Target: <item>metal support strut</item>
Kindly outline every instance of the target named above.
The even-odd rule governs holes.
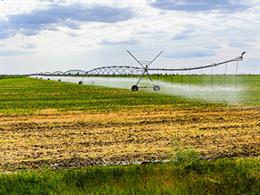
[[[160,90],[160,86],[155,84],[154,83],[148,70],[149,70],[149,66],[164,52],[162,51],[158,54],[150,61],[144,61],[146,62],[138,60],[131,52],[127,50],[127,53],[140,65],[143,69],[143,74],[142,72],[141,76],[135,85],[133,85],[131,89],[133,90],[131,91],[138,91],[139,88],[153,88],[155,92]],[[141,81],[144,77],[146,74],[148,78],[152,84],[153,87],[146,87],[148,86],[142,87],[138,86]]]

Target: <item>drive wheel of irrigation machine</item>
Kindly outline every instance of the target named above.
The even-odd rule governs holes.
[[[139,89],[137,85],[133,85],[131,89],[133,91],[138,91],[138,89]]]
[[[159,91],[160,90],[160,86],[156,85],[153,87],[154,91]]]
[[[84,83],[81,81],[79,81],[78,84],[81,85]]]

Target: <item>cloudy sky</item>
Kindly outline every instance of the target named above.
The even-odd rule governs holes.
[[[125,51],[129,50],[142,60],[151,60],[159,51],[164,51],[163,55],[151,66],[156,67],[182,67],[202,65],[212,63],[239,56],[242,51],[248,51],[245,60],[240,64],[239,73],[260,73],[260,0],[135,0],[24,0],[0,0],[0,73],[26,73],[76,69],[88,70],[98,66],[119,65],[137,65]],[[229,67],[230,73],[235,69],[232,63]],[[224,71],[220,69],[215,71]]]

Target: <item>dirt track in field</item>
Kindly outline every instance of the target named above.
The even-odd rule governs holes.
[[[32,169],[46,166],[50,166],[54,168],[69,167],[76,167],[97,164],[118,164],[156,160],[170,159],[172,154],[176,150],[180,148],[193,148],[199,151],[204,158],[215,158],[227,156],[259,156],[260,152],[260,112],[259,108],[252,108],[242,109],[234,108],[226,109],[224,108],[183,110],[165,107],[156,109],[138,109],[138,108],[115,112],[90,113],[82,112],[58,112],[54,110],[44,110],[37,115],[17,117],[0,117],[0,170],[4,171],[26,169],[30,168]]]

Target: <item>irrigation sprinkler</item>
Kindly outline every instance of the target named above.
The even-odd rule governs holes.
[[[153,88],[154,91],[158,91],[160,90],[160,86],[154,84],[154,83],[150,75],[148,69],[149,71],[149,66],[164,52],[162,51],[158,54],[150,61],[141,61],[136,58],[131,52],[127,50],[128,54],[142,67],[143,71],[140,78],[135,85],[133,85],[131,89],[133,90],[131,91],[138,91],[139,88]],[[147,75],[149,79],[152,83],[153,86],[151,87],[147,86],[143,86],[143,87],[138,86],[141,81],[144,77],[146,75]]]
[[[185,72],[189,72],[189,85],[191,82],[191,71],[196,70],[201,70],[210,68],[211,76],[211,88],[213,88],[213,68],[221,65],[225,65],[225,67],[228,63],[235,62],[237,63],[236,68],[236,75],[237,73],[238,62],[243,60],[243,56],[247,53],[246,52],[242,52],[240,56],[232,59],[217,63],[210,64],[208,65],[193,67],[190,66],[186,68],[173,68],[175,69],[167,68],[151,68],[149,67],[163,52],[162,50],[153,60],[149,61],[141,61],[136,58],[131,52],[127,50],[127,52],[141,67],[141,68],[143,71],[140,78],[135,85],[132,86],[132,91],[138,91],[139,88],[152,88],[147,86],[143,87],[138,86],[140,82],[146,74],[151,82],[152,82],[154,91],[158,91],[160,90],[160,86],[153,84],[153,81],[150,74],[149,73],[150,70],[153,71],[173,72],[178,71]],[[236,87],[237,85],[237,77],[236,79]]]
[[[236,63],[235,72],[235,85],[237,88],[237,83],[238,65],[239,61],[242,61],[244,56],[247,52],[242,52],[240,56],[227,60],[220,62],[207,65],[199,66],[194,67],[189,65],[183,68],[150,68],[151,64],[164,52],[162,51],[159,53],[150,61],[141,61],[136,58],[131,52],[127,50],[127,52],[140,66],[106,66],[95,68],[91,70],[87,71],[79,70],[70,70],[65,72],[57,71],[53,73],[48,72],[36,74],[39,79],[44,79],[40,76],[47,76],[49,81],[49,76],[58,76],[56,75],[63,76],[82,76],[82,79],[77,84],[82,85],[85,77],[88,76],[121,75],[140,75],[140,78],[138,80],[131,88],[132,91],[137,91],[141,88],[151,88],[155,91],[160,91],[160,86],[155,84],[151,76],[150,71],[156,71],[161,74],[164,72],[170,75],[175,75],[171,73],[173,72],[175,73],[179,72],[180,78],[181,85],[184,85],[185,80],[183,76],[185,72],[189,74],[189,84],[191,84],[191,77],[194,72],[192,74],[192,71],[200,70],[201,75],[203,78],[205,74],[204,70],[208,69],[211,74],[210,79],[210,83],[212,89],[214,84],[213,73],[213,68],[220,66],[225,66],[224,80],[226,87],[227,81],[227,64],[234,62]],[[152,84],[151,86],[139,86],[140,82],[144,79],[144,76],[147,76],[149,80]],[[61,79],[57,80],[61,82]],[[202,77],[200,81],[202,82]]]

